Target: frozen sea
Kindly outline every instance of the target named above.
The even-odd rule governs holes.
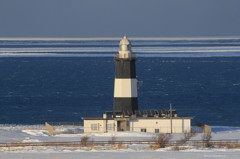
[[[104,39],[0,39],[0,124],[41,124],[46,121],[57,122],[81,122],[81,117],[88,116],[101,116],[105,110],[112,110],[113,97],[114,67],[114,55],[118,49],[118,43],[121,38],[117,39],[109,39]],[[143,85],[139,89],[139,109],[169,109],[169,104],[173,103],[173,108],[177,110],[180,115],[193,116],[195,121],[205,123],[210,125],[229,126],[240,126],[240,38],[232,38],[174,39],[154,38],[156,39],[129,38],[132,42],[132,50],[138,55],[137,68],[137,75],[138,80],[143,81]]]

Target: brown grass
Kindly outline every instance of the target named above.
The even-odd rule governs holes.
[[[240,148],[240,144],[238,143],[217,143],[213,145],[215,146],[214,147],[222,148],[233,149],[239,149]]]
[[[126,149],[128,147],[126,145],[121,142],[120,141],[117,145],[117,149]]]

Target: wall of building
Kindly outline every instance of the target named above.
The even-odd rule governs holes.
[[[155,119],[134,119],[130,121],[130,131],[135,131],[139,132],[144,131],[145,128],[146,130],[146,132],[151,132],[155,133],[155,131],[159,132],[160,133],[171,133],[171,130],[173,134],[174,133],[179,133],[190,132],[191,126],[191,124],[190,119],[182,119],[180,118],[176,119],[172,119],[172,124],[170,119],[157,118]],[[171,124],[172,126],[172,130],[171,129]]]
[[[103,119],[105,120],[84,120],[84,133],[94,133],[101,132],[99,133],[111,132],[115,131],[114,122],[114,120],[107,120]]]

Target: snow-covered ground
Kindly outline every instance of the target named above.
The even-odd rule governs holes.
[[[135,152],[127,151],[115,151],[105,152],[107,151],[101,152],[96,151],[88,152],[53,152],[49,151],[51,152],[42,152],[20,153],[1,153],[0,156],[1,159],[125,159],[123,158],[132,159],[205,159],[203,158],[210,159],[218,158],[223,159],[239,159],[240,153],[240,151],[211,151],[213,152],[204,151],[198,152],[200,151],[183,152],[169,151],[165,152],[153,151],[137,151],[139,152],[133,151]]]
[[[110,146],[97,146],[89,148],[87,147],[41,147],[34,146],[36,147],[0,147],[0,158],[9,158],[7,159],[16,158],[52,158],[89,158],[87,159],[96,158],[112,158],[116,159],[126,157],[129,159],[134,158],[147,158],[156,159],[160,157],[165,159],[170,158],[179,158],[181,159],[192,158],[196,159],[201,158],[240,158],[240,149],[232,149],[220,148],[222,149],[213,148],[209,149],[205,148],[188,147],[185,150],[175,151],[170,147],[154,150],[149,148],[149,145],[145,144],[138,145],[131,144],[126,146],[123,148],[113,148]],[[82,127],[72,126],[62,126],[56,127],[57,136],[50,136],[48,132],[45,130],[43,125],[28,126],[10,125],[0,125],[0,143],[14,143],[41,142],[53,142],[76,141],[80,141],[81,137],[88,135],[91,141],[110,141],[113,136],[115,136],[116,140],[123,141],[134,141],[139,140],[143,141],[152,139],[155,134],[151,133],[131,132],[98,133],[86,134],[83,133]],[[240,140],[240,128],[233,127],[213,126],[212,140]],[[175,141],[180,140],[183,136],[183,134],[175,134],[171,140]],[[201,140],[202,134],[200,133],[191,139],[193,140]]]

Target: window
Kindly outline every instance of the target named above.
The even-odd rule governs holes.
[[[113,130],[113,124],[107,124],[107,130]]]
[[[147,131],[144,127],[143,129],[142,127],[141,132],[147,132]]]
[[[160,132],[159,129],[155,129],[155,133],[159,133]]]
[[[127,51],[128,50],[128,46],[126,45],[121,45],[120,47],[120,51]]]
[[[91,130],[98,130],[98,124],[91,124]]]

